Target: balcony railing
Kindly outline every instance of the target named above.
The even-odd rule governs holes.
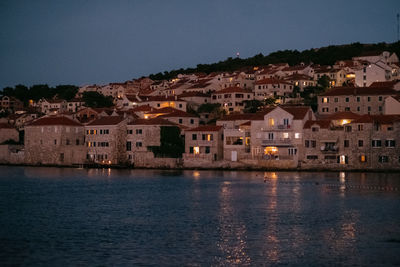
[[[262,140],[262,145],[290,145],[292,144],[292,140],[288,138],[284,138],[286,139],[270,139]]]

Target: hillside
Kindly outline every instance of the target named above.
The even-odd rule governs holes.
[[[269,55],[265,56],[261,53],[247,59],[235,58],[230,57],[223,61],[217,63],[207,64],[198,64],[196,68],[191,68],[167,71],[163,73],[151,74],[149,78],[156,80],[170,79],[176,77],[179,73],[186,74],[202,72],[207,73],[222,71],[232,71],[252,66],[268,65],[274,63],[287,63],[290,65],[295,65],[302,62],[307,63],[311,62],[315,64],[326,65],[333,65],[338,60],[345,60],[370,52],[380,52],[385,51],[394,52],[398,55],[400,55],[400,42],[390,43],[383,43],[371,44],[354,43],[346,45],[335,45],[319,48],[305,50],[300,52],[296,50],[284,50],[271,53]]]

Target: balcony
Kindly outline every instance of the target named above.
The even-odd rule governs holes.
[[[273,126],[269,126],[265,128],[260,129],[263,131],[286,131],[291,130],[291,125],[275,125]]]
[[[265,146],[291,146],[293,145],[292,140],[288,138],[284,138],[284,139],[271,139],[262,140],[262,145]]]

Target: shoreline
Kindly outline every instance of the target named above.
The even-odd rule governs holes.
[[[161,170],[182,171],[186,170],[217,171],[245,171],[254,172],[258,171],[273,172],[355,172],[360,173],[364,172],[377,173],[400,173],[400,169],[336,169],[314,168],[271,168],[259,167],[261,168],[253,167],[187,167],[180,167],[176,168],[164,167],[138,167],[123,165],[94,165],[90,164],[70,165],[42,164],[39,165],[35,164],[22,164],[0,163],[0,166],[30,167],[37,167],[60,168],[90,169],[111,169],[152,170]]]

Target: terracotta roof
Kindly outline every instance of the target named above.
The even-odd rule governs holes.
[[[26,126],[37,126],[54,125],[73,126],[81,126],[83,125],[67,117],[63,116],[50,116],[48,117],[42,117],[33,121]]]
[[[225,88],[221,90],[214,92],[213,93],[213,94],[217,94],[234,93],[252,93],[251,91],[245,90],[239,87],[227,87],[229,88]]]
[[[258,113],[254,113],[236,114],[230,114],[219,119],[218,121],[228,121],[247,120],[263,120],[266,113],[264,112],[260,112]]]
[[[333,114],[329,115],[328,115],[325,117],[324,118],[328,120],[332,120],[349,119],[356,119],[360,118],[361,115],[348,111],[343,111],[345,112],[337,112]]]
[[[131,111],[136,112],[142,112],[151,111],[154,109],[148,105],[140,105],[142,106],[133,107],[135,108],[131,109]]]
[[[308,65],[298,65],[294,66],[289,66],[282,69],[282,71],[295,71],[302,70],[308,67]]]
[[[196,128],[187,129],[186,131],[192,132],[194,131],[198,132],[202,131],[207,132],[216,132],[220,130],[221,128],[222,130],[222,126],[208,125],[202,125],[204,126],[194,127]]]
[[[285,84],[292,85],[286,81],[278,79],[270,78],[265,78],[267,79],[263,79],[256,82],[257,86],[259,84]]]
[[[287,80],[313,80],[312,77],[308,76],[309,75],[299,74],[292,74],[294,75],[287,76],[282,79]]]
[[[168,113],[164,115],[159,116],[161,117],[165,117],[163,118],[170,117],[197,117],[191,114],[180,110],[177,110],[171,113]]]
[[[400,115],[362,115],[357,119],[352,122],[353,123],[372,123],[376,122],[382,124],[391,124],[395,122],[400,121]]]
[[[394,88],[394,84],[395,85],[400,81],[394,80],[396,81],[384,81],[374,82],[369,86],[372,87],[385,87],[393,89]]]
[[[7,123],[0,123],[0,129],[15,129],[13,126]]]
[[[294,116],[293,119],[296,120],[302,120],[307,114],[310,110],[310,107],[306,106],[278,106],[280,107]]]
[[[125,119],[121,116],[107,116],[99,118],[88,124],[88,126],[92,126],[109,125],[116,125],[123,121]]]
[[[392,89],[385,87],[336,87],[320,95],[321,96],[330,96],[351,95],[355,96],[359,95],[394,95],[398,94],[398,92]]]
[[[240,126],[251,126],[251,121],[247,121],[247,122],[240,124]]]
[[[310,129],[311,127],[312,126],[316,124],[321,128],[325,128],[325,129],[330,127],[331,123],[331,121],[329,120],[308,120],[304,125],[303,129]]]
[[[157,117],[158,118],[146,119],[137,119],[129,123],[128,125],[155,125],[172,126],[177,126],[176,124],[167,120]]]
[[[157,109],[153,109],[152,111],[145,113],[148,114],[167,114],[172,113],[180,110],[170,107],[165,107],[163,108]]]
[[[161,102],[164,101],[184,101],[174,96],[144,96],[146,97],[142,97],[142,101],[144,102],[157,101]]]
[[[208,95],[200,92],[192,91],[194,92],[185,92],[179,95],[178,94],[178,98],[193,97],[209,97]]]

